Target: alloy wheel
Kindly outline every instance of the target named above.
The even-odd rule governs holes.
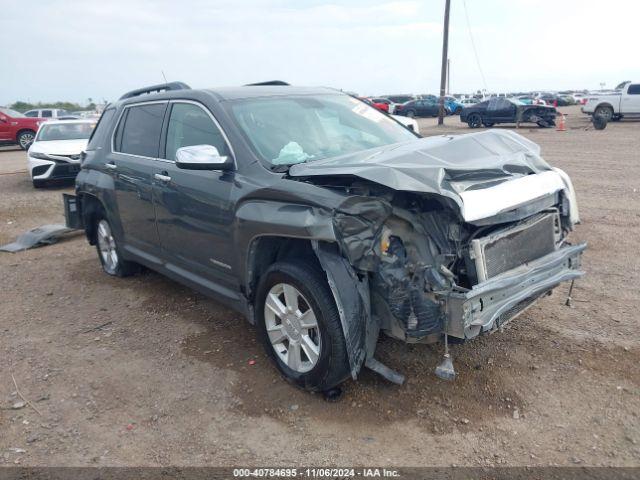
[[[24,133],[20,135],[19,142],[20,146],[25,150],[26,150],[30,147],[33,142],[35,135],[31,133]]]
[[[482,125],[482,121],[480,116],[476,114],[472,114],[468,119],[468,123],[471,128],[478,128]]]
[[[107,221],[103,219],[98,223],[97,232],[97,238],[99,250],[105,271],[110,274],[115,274],[119,263],[118,255],[114,238],[109,225]]]
[[[265,300],[264,311],[265,325],[269,340],[274,350],[282,362],[295,372],[304,373],[312,370],[317,363],[320,356],[321,344],[321,338],[317,318],[310,304],[301,292],[291,284],[285,283],[280,283],[273,286],[268,293]]]

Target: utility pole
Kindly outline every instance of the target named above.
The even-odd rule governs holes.
[[[439,108],[438,125],[443,125],[444,121],[444,100],[447,75],[448,44],[449,26],[449,22],[450,0],[446,0],[445,7],[444,23],[443,42],[442,62],[441,69],[441,78],[440,89]]]

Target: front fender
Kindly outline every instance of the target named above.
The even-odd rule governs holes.
[[[336,238],[332,218],[332,211],[321,207],[266,200],[254,200],[243,203],[236,211],[234,229],[234,243],[237,247],[237,252],[244,252],[248,255],[240,256],[236,259],[236,270],[242,277],[241,284],[248,285],[249,257],[250,247],[254,240],[262,236],[287,237],[308,240],[335,242]]]

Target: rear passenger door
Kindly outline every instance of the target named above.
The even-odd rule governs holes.
[[[223,296],[237,300],[237,280],[231,269],[232,248],[231,225],[234,219],[234,207],[231,196],[235,175],[234,171],[198,170],[179,169],[175,163],[176,151],[181,147],[197,145],[211,145],[216,147],[221,156],[233,156],[228,142],[217,122],[209,110],[202,104],[184,100],[170,101],[162,144],[162,159],[157,164],[156,178],[154,182],[154,196],[156,204],[157,225],[163,257],[167,259],[166,267],[190,281],[214,291]]]
[[[106,156],[105,171],[111,174],[114,179],[116,200],[125,250],[144,257],[154,263],[159,263],[160,246],[156,225],[155,212],[152,195],[152,185],[159,152],[160,138],[167,102],[148,102],[136,104],[127,105],[122,112],[114,134],[112,152]]]

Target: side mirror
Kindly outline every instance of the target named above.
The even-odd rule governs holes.
[[[234,166],[233,160],[227,156],[221,156],[216,147],[209,145],[193,145],[179,148],[176,152],[176,164],[178,168],[196,170],[232,170]]]

